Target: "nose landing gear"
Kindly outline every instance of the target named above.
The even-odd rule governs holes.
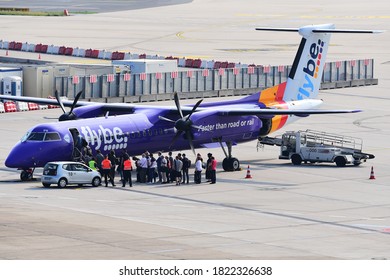
[[[36,168],[32,169],[34,168],[30,168],[26,170],[22,170],[21,175],[20,173],[20,177],[21,181],[29,181],[33,180],[33,173],[35,169]]]

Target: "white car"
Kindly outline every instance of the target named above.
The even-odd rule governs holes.
[[[41,181],[44,187],[50,187],[51,184],[55,184],[62,188],[66,187],[67,185],[76,184],[80,186],[84,184],[88,184],[94,187],[98,187],[101,183],[101,176],[98,171],[94,170],[82,163],[78,162],[66,162],[62,161],[60,162],[48,162],[44,167],[42,176]]]

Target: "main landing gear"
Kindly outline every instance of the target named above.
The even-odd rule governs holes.
[[[240,164],[238,159],[236,158],[232,157],[231,153],[232,151],[232,142],[230,141],[226,142],[227,147],[228,151],[226,153],[226,150],[221,140],[219,140],[220,145],[225,155],[225,158],[222,163],[222,168],[223,166],[224,171],[236,171],[240,170]]]
[[[35,169],[34,167],[34,169],[30,168],[31,169],[23,170],[22,171],[20,175],[21,182],[22,181],[31,181],[33,178],[33,173]]]

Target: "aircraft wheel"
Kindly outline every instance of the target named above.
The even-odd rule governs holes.
[[[234,171],[239,170],[240,166],[239,160],[236,158],[225,158],[222,164],[224,171]]]
[[[21,182],[22,181],[28,181],[32,179],[33,175],[33,173],[27,170],[28,171],[24,170],[23,170],[20,175]]]
[[[65,178],[61,178],[58,182],[58,187],[65,188],[66,187],[68,183],[66,179]]]
[[[301,156],[297,154],[293,154],[291,157],[291,162],[292,160],[293,165],[301,165],[302,161],[302,160]]]
[[[92,181],[92,186],[94,187],[98,187],[101,183],[101,179],[99,177],[95,177]]]

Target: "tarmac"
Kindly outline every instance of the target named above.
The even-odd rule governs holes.
[[[218,161],[217,184],[159,185],[147,185],[135,184],[133,188],[109,187],[97,187],[43,188],[39,181],[19,182],[19,172],[5,167],[4,160],[12,147],[30,127],[43,122],[56,121],[45,118],[60,116],[60,109],[0,114],[1,145],[0,150],[0,259],[5,260],[87,260],[114,259],[118,260],[243,259],[292,260],[301,259],[329,260],[333,259],[350,260],[390,259],[390,151],[387,139],[390,135],[389,54],[390,32],[376,35],[333,35],[327,61],[369,58],[375,58],[375,76],[380,80],[377,86],[351,88],[322,91],[319,96],[324,100],[324,109],[363,109],[358,114],[310,116],[290,125],[270,136],[280,135],[287,130],[311,129],[363,138],[363,151],[374,154],[376,158],[358,166],[338,167],[334,164],[318,164],[294,166],[289,162],[278,159],[279,147],[258,147],[255,141],[233,147],[233,155],[239,158],[243,171],[223,172],[220,164],[224,156],[221,149],[197,149],[204,156],[211,151]],[[258,4],[256,0],[238,1],[197,0],[186,4],[117,12],[56,18],[1,16],[2,39],[111,50],[125,50],[141,53],[197,57],[268,65],[291,64],[300,40],[297,34],[263,33],[253,30],[259,26],[298,27],[303,25],[333,22],[339,28],[379,29],[390,30],[389,3],[385,1],[363,2],[357,6],[356,1],[298,2],[281,1]],[[375,173],[375,179],[369,179],[372,166]],[[252,179],[245,179],[249,166]],[[185,151],[193,161],[192,151]],[[36,175],[38,180],[41,171],[37,170]],[[184,99],[183,103],[195,103]],[[10,56],[19,54],[10,51]]]

